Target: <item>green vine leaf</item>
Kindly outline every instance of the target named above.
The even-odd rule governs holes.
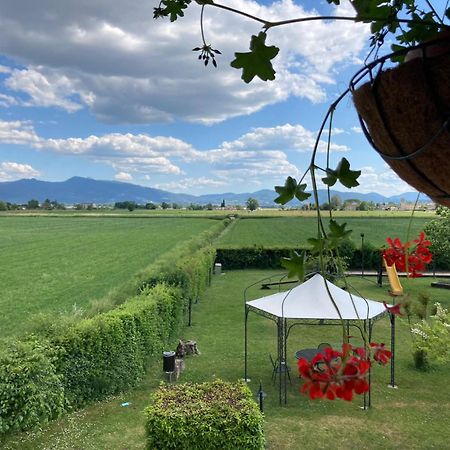
[[[335,170],[329,169],[326,170],[327,176],[321,179],[328,186],[332,186],[339,180],[341,184],[348,188],[356,187],[360,183],[356,180],[361,174],[360,170],[356,171],[350,170],[350,164],[346,158],[342,158]]]
[[[170,21],[172,22],[176,21],[178,17],[183,17],[184,15],[183,9],[187,8],[191,0],[162,0],[161,4],[162,3],[165,7],[163,10],[165,16],[170,16]]]
[[[251,51],[246,53],[235,53],[236,59],[231,62],[231,67],[238,69],[243,69],[241,78],[247,83],[251,82],[255,76],[258,76],[262,81],[275,80],[275,72],[270,60],[276,57],[279,51],[279,47],[271,46],[269,47],[264,44],[267,36],[265,32],[260,32],[258,36],[252,35],[251,39],[250,48]]]
[[[280,195],[274,200],[276,204],[277,203],[284,205],[285,204],[292,200],[294,196],[300,201],[304,201],[312,195],[310,193],[306,193],[305,190],[307,186],[306,184],[297,184],[296,180],[289,176],[286,180],[284,186],[275,186],[275,191]]]
[[[327,248],[328,244],[328,240],[322,237],[320,238],[308,238],[307,241],[311,246],[311,250],[310,250],[313,255],[316,255],[322,253]]]
[[[330,231],[328,235],[328,239],[330,240],[331,246],[335,247],[343,240],[349,237],[352,231],[353,230],[346,230],[346,223],[339,225],[335,220],[331,219],[329,223],[329,227]]]
[[[281,258],[281,266],[288,270],[287,278],[292,278],[297,277],[299,281],[303,281],[305,274],[305,266],[306,254],[303,250],[299,253],[293,251],[290,258],[285,257]]]

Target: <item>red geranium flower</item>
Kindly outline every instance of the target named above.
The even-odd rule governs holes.
[[[373,357],[373,359],[382,365],[384,365],[388,363],[392,356],[392,352],[386,349],[384,343],[370,343],[370,347],[374,350]]]
[[[425,238],[425,234],[422,230],[419,235],[419,238],[413,240],[415,246],[412,248],[410,242],[402,243],[399,238],[392,239],[389,236],[386,240],[389,246],[389,247],[383,250],[383,255],[388,265],[394,265],[400,271],[408,271],[408,276],[412,278],[420,277],[428,264],[432,261],[432,254],[428,247],[431,245],[431,242]]]
[[[366,353],[364,349],[355,349],[349,344],[344,344],[342,353],[331,348],[326,348],[324,353],[320,353],[313,358],[310,362],[303,358],[299,360],[298,365],[300,375],[305,381],[301,388],[301,393],[308,393],[310,399],[317,399],[326,398],[333,401],[336,397],[348,401],[352,401],[354,393],[360,394],[368,391],[369,385],[366,379],[368,371],[370,367],[370,360],[365,357]]]
[[[383,300],[383,304],[388,312],[395,315],[403,315],[400,310],[402,303],[397,303],[396,305],[392,306],[387,305]]]

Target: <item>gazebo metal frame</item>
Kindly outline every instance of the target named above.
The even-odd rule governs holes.
[[[245,322],[244,323],[244,379],[249,382],[248,371],[248,315],[252,311],[275,322],[277,329],[277,350],[276,369],[279,376],[279,405],[287,405],[287,379],[288,375],[287,370],[282,370],[287,367],[287,340],[293,327],[300,325],[311,326],[342,326],[341,323],[336,323],[336,319],[291,319],[284,316],[284,303],[293,289],[288,289],[282,303],[282,316],[279,317],[247,304],[247,294],[248,290],[256,285],[275,277],[271,276],[258,281],[248,286],[244,291]],[[350,327],[356,327],[360,332],[361,336],[367,335],[370,343],[372,336],[374,323],[387,315],[390,319],[391,328],[390,339],[390,347],[392,354],[390,362],[390,378],[389,387],[396,388],[395,379],[395,315],[386,311],[371,318],[344,320],[348,335]],[[368,375],[369,390],[363,395],[363,409],[367,409],[371,407],[371,368],[369,368]],[[314,272],[305,276],[305,279],[310,278],[318,272]],[[280,280],[285,279],[285,274]],[[293,321],[289,325],[289,321]]]

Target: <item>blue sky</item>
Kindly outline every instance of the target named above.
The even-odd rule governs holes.
[[[125,0],[39,0],[3,0],[0,4],[0,182],[32,177],[49,181],[60,181],[75,176],[124,181],[178,192],[193,193],[250,192],[282,184],[288,175],[299,178],[307,167],[318,128],[329,105],[348,85],[348,81],[361,65],[367,52],[368,30],[365,25],[346,22],[309,23],[270,30],[267,43],[281,48],[274,65],[278,78],[273,82],[254,81],[248,86],[240,78],[240,72],[228,66],[235,51],[247,51],[251,35],[261,31],[258,24],[214,8],[206,8],[206,40],[224,54],[217,59],[219,68],[203,67],[191,50],[201,44],[199,21],[200,7],[193,2],[184,19],[174,22],[152,19],[155,1],[136,0],[131,4]],[[370,147],[361,133],[350,98],[341,102],[334,119],[331,162],[347,157],[353,168],[362,170],[358,191],[393,195],[413,190],[396,176]],[[354,15],[347,2],[337,9],[325,2],[305,1],[300,4],[285,0],[276,3],[241,0],[224,0],[224,4],[267,18],[287,18],[320,13]]]

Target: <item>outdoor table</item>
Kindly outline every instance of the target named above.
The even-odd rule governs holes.
[[[299,359],[303,358],[310,362],[318,353],[321,353],[321,350],[317,348],[308,348],[299,350],[295,353],[295,358]]]

